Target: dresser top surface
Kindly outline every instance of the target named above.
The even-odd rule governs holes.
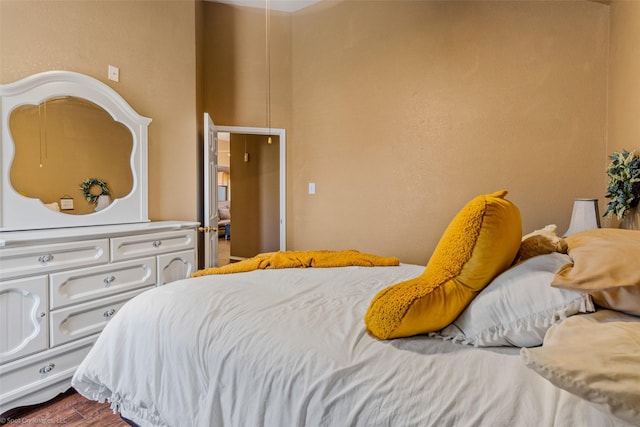
[[[11,231],[0,232],[0,248],[61,241],[111,237],[123,235],[138,234],[143,234],[164,231],[169,231],[194,228],[198,226],[199,222],[187,221],[152,221],[150,222],[94,226],[61,228],[37,230]]]

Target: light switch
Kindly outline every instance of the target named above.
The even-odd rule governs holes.
[[[116,82],[119,82],[119,68],[115,66],[109,64],[108,69],[108,79]]]
[[[311,182],[308,185],[308,194],[311,195],[315,194],[316,189],[315,188],[315,183]]]

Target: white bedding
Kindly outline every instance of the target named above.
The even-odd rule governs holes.
[[[182,280],[148,291],[128,302],[110,322],[74,376],[72,385],[85,397],[100,401],[109,400],[122,415],[141,425],[192,426],[394,426],[457,426],[619,426],[626,425],[597,410],[594,406],[556,387],[525,367],[517,348],[476,348],[424,336],[382,342],[366,334],[363,317],[373,296],[385,286],[420,275],[424,266],[402,265],[398,267],[348,267],[338,268],[269,270]]]

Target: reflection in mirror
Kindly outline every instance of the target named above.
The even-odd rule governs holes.
[[[115,120],[99,106],[82,98],[71,96],[48,98],[39,105],[22,105],[12,112],[9,124],[15,148],[15,153],[10,172],[11,184],[17,192],[27,197],[39,199],[51,209],[70,214],[89,214],[108,206],[109,202],[127,195],[133,190],[133,178],[131,167],[131,158],[134,138],[128,128]],[[105,192],[100,185],[84,186],[88,193],[86,198],[81,185],[88,180],[97,181],[106,185],[109,197],[93,197]]]

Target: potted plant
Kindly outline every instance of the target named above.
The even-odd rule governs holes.
[[[609,157],[611,161],[607,169],[608,180],[608,184],[606,197],[610,200],[604,216],[608,218],[614,215],[621,220],[631,214],[632,216],[640,201],[640,157],[633,151],[622,150],[621,152],[613,152]]]

